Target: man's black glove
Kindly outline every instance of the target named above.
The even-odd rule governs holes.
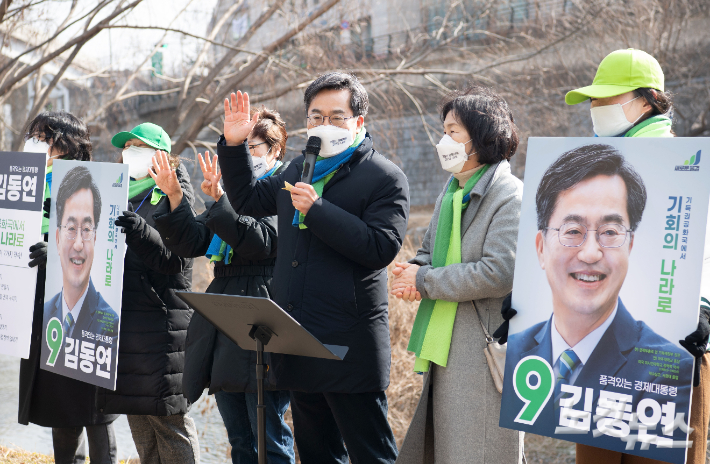
[[[506,296],[503,302],[501,309],[501,313],[504,320],[503,324],[491,335],[495,338],[498,338],[498,343],[501,345],[507,342],[509,327],[509,320],[517,314],[517,311],[511,307],[512,292]]]
[[[28,264],[30,268],[37,266],[41,269],[45,269],[47,260],[47,242],[39,242],[29,247],[31,261]]]
[[[44,202],[43,205],[43,213],[44,217],[48,219],[50,215],[51,199],[49,196]]]
[[[698,387],[700,380],[700,366],[702,356],[706,353],[708,341],[710,336],[710,302],[706,298],[702,298],[702,303],[700,307],[700,314],[697,329],[683,340],[678,342],[692,355],[696,358],[693,380],[693,386]]]

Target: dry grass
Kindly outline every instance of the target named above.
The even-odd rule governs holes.
[[[1,446],[0,447],[0,463],[5,464],[53,464],[55,459],[51,456],[43,455],[39,453],[25,451],[18,449],[13,449]],[[141,464],[137,459],[132,459],[128,461],[122,460],[121,459],[120,464]],[[87,458],[86,462],[88,463],[89,459]]]

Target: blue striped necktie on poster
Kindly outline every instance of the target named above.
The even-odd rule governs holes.
[[[561,354],[559,360],[559,372],[556,379],[555,392],[555,406],[558,408],[561,394],[561,384],[570,384],[570,380],[574,371],[581,363],[579,358],[572,349],[568,349]]]
[[[70,311],[66,316],[64,320],[63,327],[63,333],[66,338],[69,334],[69,332],[74,325],[74,319]]]

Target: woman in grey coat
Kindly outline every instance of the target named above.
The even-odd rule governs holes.
[[[397,464],[442,464],[467,462],[499,464],[520,462],[522,457],[522,433],[498,427],[501,396],[494,385],[484,354],[486,340],[472,302],[474,302],[487,329],[491,332],[503,322],[500,311],[503,300],[512,289],[515,255],[523,183],[511,174],[509,160],[515,153],[518,143],[517,129],[507,103],[491,90],[479,86],[447,96],[442,106],[441,115],[446,135],[436,147],[442,167],[453,174],[436,202],[434,213],[417,255],[407,263],[395,263],[392,293],[407,301],[421,300],[408,349],[416,354],[415,370],[425,375],[421,398],[398,458]]]

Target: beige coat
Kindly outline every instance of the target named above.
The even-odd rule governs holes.
[[[426,376],[421,399],[396,464],[455,464],[466,463],[514,464],[522,461],[522,433],[498,427],[501,396],[495,388],[483,351],[487,344],[471,301],[475,302],[490,333],[503,322],[500,312],[503,299],[512,289],[516,247],[523,186],[521,181],[512,175],[507,160],[490,167],[471,192],[471,201],[462,217],[462,263],[434,269],[430,264],[443,193],[438,198],[432,219],[416,257],[410,261],[422,266],[417,273],[416,286],[424,298],[459,301],[447,366],[443,368],[432,363],[430,373]]]

